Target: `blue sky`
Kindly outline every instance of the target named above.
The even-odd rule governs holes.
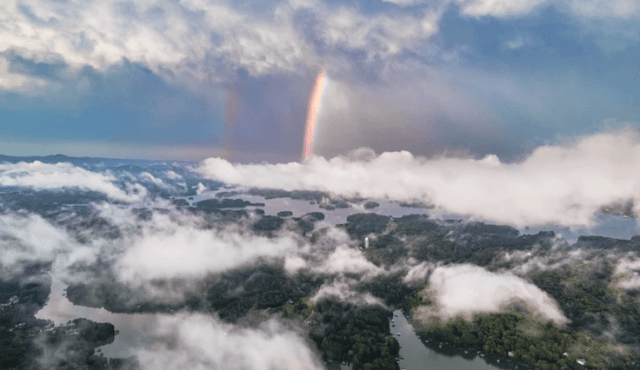
[[[517,159],[542,144],[640,122],[640,88],[637,63],[640,58],[640,0],[573,0],[560,3],[543,0],[399,0],[387,1],[289,0],[271,1],[147,0],[143,1],[9,0],[0,4],[0,154],[19,155],[64,153],[69,155],[179,159],[198,159],[220,155],[240,162],[280,162],[300,159],[307,102],[316,72],[323,68],[328,79],[319,115],[314,153],[332,157],[365,145],[379,152],[405,149],[422,156],[450,150],[481,156],[492,153],[507,161]],[[238,111],[231,121],[228,116],[230,104]]]

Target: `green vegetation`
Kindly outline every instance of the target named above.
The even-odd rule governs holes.
[[[399,351],[399,345],[396,339],[390,335],[389,320],[392,316],[392,312],[381,307],[373,306],[358,307],[350,304],[331,300],[326,300],[316,304],[317,313],[312,316],[313,325],[310,335],[320,349],[325,361],[341,362],[346,361],[352,364],[353,370],[398,370],[398,365],[396,361]]]
[[[600,335],[607,331],[612,331],[617,341],[625,345],[636,346],[640,343],[640,305],[634,291],[628,291],[616,288],[612,275],[613,267],[605,263],[599,263],[592,265],[582,263],[569,267],[556,270],[539,272],[533,276],[533,282],[555,299],[562,310],[570,321],[570,327],[587,331],[595,335]]]
[[[414,323],[421,338],[445,343],[463,349],[479,350],[492,355],[509,358],[517,362],[533,366],[537,369],[570,369],[580,361],[585,361],[582,368],[591,369],[635,368],[634,360],[626,348],[608,341],[595,340],[588,332],[582,331],[580,326],[559,327],[551,321],[545,322],[516,303],[502,313],[488,313],[476,314],[469,318],[458,317],[447,319],[441,318],[437,313],[437,308],[430,291],[426,288],[407,298],[407,302],[411,307],[415,317]],[[593,297],[584,295],[568,300],[576,305],[598,309]],[[602,291],[595,288],[602,286],[593,281],[594,286],[589,285],[593,294],[600,295]]]
[[[466,349],[477,349],[486,353],[510,358],[518,362],[533,366],[538,369],[565,369],[581,360],[585,361],[584,367],[588,369],[604,369],[612,367],[633,365],[633,361],[626,351],[609,343],[597,341],[583,333],[569,329],[559,328],[552,322],[543,323],[527,317],[523,314],[504,313],[476,314],[470,322],[458,316],[445,322],[436,319],[421,336]]]
[[[44,264],[32,264],[26,266],[21,274],[17,274],[8,280],[0,279],[0,352],[0,369],[41,370],[57,369],[134,370],[140,369],[136,359],[108,359],[96,351],[97,347],[113,342],[115,334],[114,326],[109,323],[97,323],[84,319],[76,319],[63,326],[54,327],[51,321],[34,318],[34,314],[44,306],[50,294],[51,277],[42,270],[50,266]],[[18,297],[12,304],[5,304],[12,297]]]

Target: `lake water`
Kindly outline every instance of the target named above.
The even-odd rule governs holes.
[[[299,217],[309,212],[318,211],[325,214],[325,219],[323,223],[331,225],[346,223],[347,216],[357,213],[372,212],[381,215],[396,217],[413,214],[426,214],[435,219],[466,219],[465,216],[452,214],[438,213],[431,209],[402,207],[397,203],[384,200],[375,200],[380,206],[370,210],[364,209],[363,204],[354,204],[351,208],[336,209],[331,211],[319,208],[317,204],[311,205],[309,201],[286,198],[265,199],[264,197],[244,194],[240,194],[230,198],[241,199],[255,203],[264,203],[265,207],[246,207],[247,211],[257,208],[263,209],[267,215],[275,215],[281,211],[293,211],[293,217]],[[635,235],[640,235],[640,225],[636,219],[608,214],[598,214],[595,219],[594,224],[589,227],[573,228],[554,226],[519,228],[520,234],[536,234],[540,231],[553,231],[560,235],[570,243],[575,243],[579,236],[586,236],[595,235],[623,239],[629,239]],[[206,191],[198,195],[194,195],[192,200],[188,200],[189,197],[176,197],[176,199],[185,199],[192,205],[199,201],[215,198],[215,194],[220,191],[229,191],[234,189],[226,188],[218,191]],[[322,223],[316,226],[322,227]]]
[[[423,343],[421,339],[416,335],[412,326],[407,320],[400,310],[394,311],[394,322],[390,324],[391,331],[400,344],[400,368],[408,370],[482,370],[511,369],[517,369],[518,365],[506,363],[504,359],[502,360],[484,357],[475,351],[466,351],[447,347],[439,348],[439,343]],[[523,370],[526,367],[520,366]]]
[[[52,320],[58,326],[77,318],[85,318],[100,323],[112,323],[118,332],[113,343],[100,347],[106,357],[127,357],[135,355],[136,350],[142,347],[149,346],[153,343],[146,334],[149,328],[153,328],[158,315],[150,314],[120,314],[112,313],[100,307],[100,309],[73,305],[64,295],[66,286],[63,282],[52,276],[51,292],[48,303],[41,310],[36,313],[36,318]]]
[[[49,301],[45,307],[36,314],[37,318],[52,320],[58,326],[76,318],[86,318],[96,322],[111,322],[119,332],[113,343],[100,348],[107,357],[127,357],[133,355],[139,348],[152,345],[152,340],[145,334],[155,325],[158,315],[150,314],[115,314],[102,309],[74,306],[64,295],[66,285],[54,277]],[[408,370],[463,370],[467,369],[494,370],[500,368],[518,368],[518,366],[493,359],[482,357],[477,353],[461,351],[432,343],[423,343],[415,333],[412,326],[400,312],[396,310],[392,330],[400,344],[400,368]],[[280,211],[293,211],[293,217],[298,217],[309,212],[320,211],[326,215],[325,224],[336,224],[345,223],[348,215],[361,212],[369,212],[396,217],[412,214],[429,214],[429,210],[401,207],[396,203],[379,200],[380,206],[372,210],[366,210],[361,206],[330,211],[319,209],[317,205],[311,205],[308,201],[280,198],[266,200],[259,196],[242,195],[232,198],[240,198],[253,202],[265,203],[264,209],[266,213],[274,215]],[[555,227],[520,229],[521,234],[534,234],[539,231],[553,230],[560,233],[571,243],[575,241],[579,235],[600,235],[627,239],[634,235],[640,234],[640,228],[635,219],[625,218],[621,216],[599,215],[595,226],[590,229],[579,229],[575,230]],[[214,198],[216,192],[206,192],[193,197],[193,202]],[[452,215],[448,216],[441,215],[436,218],[459,218]],[[346,370],[351,367],[342,365],[341,369]]]
[[[373,212],[382,215],[397,217],[413,214],[428,214],[430,209],[422,208],[418,208],[402,207],[397,203],[384,200],[375,200],[381,205],[373,209],[369,210],[364,208],[364,202],[361,204],[355,204],[351,207],[347,208],[337,208],[333,210],[320,209],[318,204],[310,204],[310,201],[297,199],[285,198],[280,198],[266,199],[262,196],[243,194],[238,194],[229,198],[234,199],[242,199],[254,203],[262,203],[266,205],[260,207],[250,206],[241,209],[253,210],[257,208],[263,209],[267,215],[275,215],[281,211],[290,211],[293,213],[292,217],[299,217],[310,212],[322,212],[325,216],[324,223],[333,225],[346,223],[347,216],[358,213],[369,212]],[[230,188],[227,188],[216,191],[206,191],[200,194],[186,197],[173,197],[176,199],[183,199],[187,201],[192,205],[200,201],[216,198],[216,193],[224,191],[230,191],[235,189]],[[229,209],[240,209],[238,208],[226,208]]]
[[[145,334],[155,325],[158,315],[152,314],[119,314],[108,312],[107,310],[73,305],[65,296],[66,284],[53,276],[51,293],[48,303],[36,314],[36,318],[52,320],[57,326],[77,318],[85,318],[97,322],[107,322],[113,324],[119,332],[116,336],[114,342],[100,348],[106,357],[126,357],[134,355],[142,347],[149,347],[153,344],[151,338]],[[489,364],[480,355],[473,358],[464,358],[462,351],[444,349],[437,351],[425,345],[415,333],[413,328],[400,311],[394,311],[394,327],[390,327],[400,344],[400,367],[409,370],[463,370],[467,369],[494,370],[499,368]],[[351,367],[347,365],[342,365],[341,370],[347,370]]]

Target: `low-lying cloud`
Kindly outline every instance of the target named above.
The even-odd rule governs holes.
[[[24,162],[0,164],[0,186],[14,187],[25,187],[37,190],[70,189],[76,189],[100,192],[115,200],[131,202],[140,200],[148,193],[141,184],[130,184],[126,191],[113,184],[117,177],[109,173],[101,173],[93,172],[69,163],[63,163],[49,164],[35,161],[31,163]]]
[[[500,273],[492,273],[478,266],[465,264],[463,265],[445,266],[436,268],[431,275],[429,281],[429,287],[435,294],[440,314],[446,317],[486,312],[498,312],[508,305],[515,302],[523,302],[549,319],[561,324],[566,322],[566,319],[555,303],[549,296],[534,285],[508,272]]]
[[[185,278],[202,277],[209,273],[217,273],[239,267],[254,261],[259,258],[279,257],[298,249],[299,243],[292,235],[273,238],[253,235],[238,228],[229,228],[217,230],[199,228],[195,225],[181,225],[171,222],[156,221],[156,227],[146,227],[141,236],[135,239],[119,260],[118,267],[121,277],[127,281],[132,281],[172,278]],[[154,215],[155,219],[163,216]]]
[[[330,282],[323,284],[313,297],[310,300],[315,303],[322,301],[324,299],[336,299],[356,305],[378,305],[386,307],[380,299],[366,292],[359,292],[354,289],[356,282],[342,277],[340,277]]]
[[[428,262],[424,262],[410,267],[403,279],[403,282],[409,284],[418,283],[416,284],[424,283],[429,275],[435,268],[435,264]]]
[[[578,226],[589,225],[594,222],[594,215],[604,206],[631,199],[640,201],[640,173],[634,170],[640,166],[640,134],[632,128],[582,137],[571,143],[539,147],[519,163],[502,163],[497,156],[489,155],[481,159],[439,157],[435,158],[416,157],[405,151],[363,155],[366,150],[360,150],[357,156],[341,156],[330,159],[315,156],[303,163],[271,164],[233,164],[221,158],[211,158],[204,161],[199,170],[206,177],[232,184],[256,187],[290,190],[318,190],[349,197],[387,198],[400,201],[420,201],[432,203],[442,211],[473,216],[486,221],[517,226],[549,225]]]
[[[301,369],[322,369],[318,359],[301,336],[273,320],[267,322],[257,328],[244,328],[223,323],[215,317],[201,314],[189,315],[185,313],[171,316],[161,316],[152,335],[157,342],[151,349],[143,349],[137,354],[143,369],[151,370],[186,369],[200,370],[222,368],[238,370]]]
[[[616,265],[614,274],[616,278],[618,286],[624,289],[636,289],[640,288],[640,259],[635,258],[635,256],[626,258],[620,260],[618,264]]]
[[[36,262],[55,262],[54,268],[62,270],[78,262],[92,263],[100,247],[99,241],[88,245],[83,245],[79,243],[68,233],[64,230],[56,227],[38,215],[32,214],[0,214],[0,277],[5,273],[10,274],[25,263]]]
[[[366,272],[373,273],[380,272],[381,269],[366,259],[366,258],[360,250],[341,245],[323,261],[321,265],[313,269],[315,272],[331,274],[342,273],[362,273]]]

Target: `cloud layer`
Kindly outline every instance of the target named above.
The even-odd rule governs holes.
[[[603,206],[632,199],[640,201],[640,176],[635,170],[640,164],[640,134],[630,129],[606,132],[580,138],[570,143],[539,147],[519,163],[502,163],[496,155],[489,155],[481,159],[459,158],[432,158],[416,157],[408,152],[388,152],[378,155],[363,149],[348,157],[336,157],[328,160],[321,157],[313,157],[304,163],[235,165],[221,158],[208,158],[201,165],[200,172],[211,179],[245,186],[294,190],[321,190],[348,197],[357,196],[405,201],[419,200],[432,203],[444,211],[473,216],[487,221],[518,226],[555,224],[565,226],[588,225],[593,221],[593,216]]]
[[[65,189],[69,188],[100,192],[115,200],[128,201],[138,201],[148,194],[146,189],[138,184],[129,184],[126,191],[114,185],[116,177],[109,173],[101,173],[93,172],[69,163],[63,163],[49,164],[36,161],[31,163],[21,162],[13,164],[9,163],[0,164],[0,186],[17,187],[26,187],[38,190]]]
[[[515,17],[524,16],[544,7],[551,6],[582,19],[629,19],[637,17],[639,6],[635,0],[602,1],[597,0],[556,3],[546,0],[442,0],[434,2],[407,0],[387,1],[391,12],[368,12],[349,4],[338,6],[319,0],[294,0],[237,4],[228,1],[192,0],[151,0],[140,2],[122,2],[115,0],[92,2],[73,0],[62,2],[51,0],[6,0],[0,7],[0,89],[23,90],[44,85],[46,81],[17,69],[7,67],[14,55],[38,62],[64,64],[75,70],[87,66],[102,70],[126,60],[143,65],[170,81],[179,81],[188,85],[217,81],[229,71],[242,67],[254,74],[261,74],[315,68],[331,60],[336,67],[354,62],[367,64],[393,60],[409,51],[420,51],[438,30],[442,13],[455,6],[462,16],[481,17]]]
[[[119,260],[118,267],[123,280],[133,282],[156,279],[187,278],[198,278],[210,273],[216,273],[240,267],[254,261],[259,258],[280,257],[297,250],[299,241],[292,236],[272,238],[251,235],[249,231],[238,228],[230,228],[219,230],[202,228],[190,223],[181,224],[162,219],[167,216],[154,215],[154,220],[144,228],[141,237],[133,237],[131,244]],[[189,221],[188,217],[182,215],[182,222]]]
[[[473,265],[456,265],[439,267],[434,270],[429,280],[429,288],[435,292],[440,314],[449,317],[486,312],[498,312],[506,305],[518,301],[523,302],[548,318],[560,324],[566,323],[566,319],[555,303],[549,296],[534,285],[510,273],[491,273],[481,267]]]
[[[19,268],[25,263],[31,262],[56,261],[56,268],[63,270],[67,267],[77,262],[91,263],[95,260],[96,252],[99,248],[100,242],[89,245],[83,245],[79,243],[65,231],[56,227],[38,215],[32,214],[21,215],[8,213],[0,215],[0,277],[6,272],[10,274],[14,269]]]
[[[1,21],[0,38],[0,72],[4,72],[1,87],[8,89],[19,89],[43,82],[21,71],[2,67],[15,55],[38,62],[54,62],[66,64],[73,69],[90,66],[101,71],[124,60],[141,64],[171,81],[179,81],[189,84],[215,81],[234,68],[243,68],[254,74],[290,71],[319,66],[325,57],[319,49],[341,49],[366,53],[368,59],[398,54],[418,41],[427,39],[437,31],[438,11],[424,11],[416,15],[406,13],[366,15],[351,6],[334,7],[321,1],[294,1],[255,3],[256,7],[238,6],[226,1],[188,0],[175,1],[159,0],[131,3],[112,0],[97,2],[89,2],[73,0],[62,3],[54,1],[10,0],[0,6]],[[306,27],[300,23],[301,17],[309,18]]]
[[[323,369],[318,360],[303,338],[296,333],[283,327],[277,321],[269,321],[257,328],[244,328],[223,323],[213,317],[201,314],[189,315],[185,313],[171,316],[160,316],[151,336],[158,342],[153,348],[139,351],[138,356],[143,368],[160,370],[177,369],[191,369],[198,370],[224,368],[237,370],[302,369]]]

